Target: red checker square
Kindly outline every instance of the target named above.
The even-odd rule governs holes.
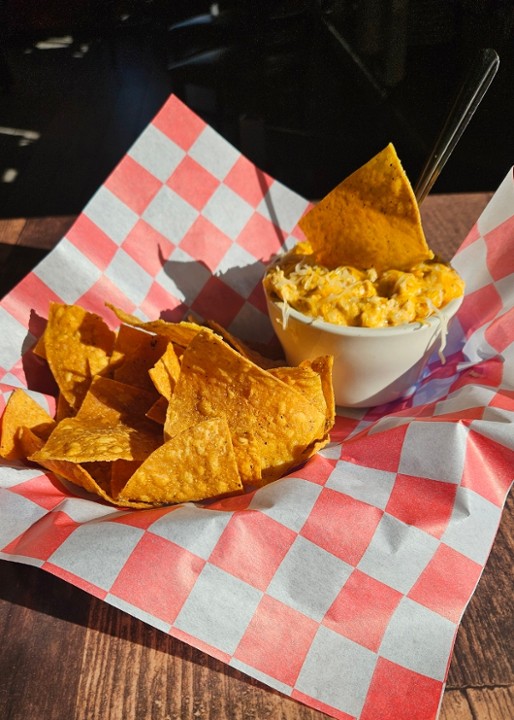
[[[62,300],[34,273],[30,273],[2,299],[2,306],[19,322],[23,325],[27,324],[27,319],[32,313],[36,313],[42,317],[47,318],[48,312],[49,302],[59,302]]]
[[[236,659],[289,686],[294,685],[318,627],[318,623],[277,600],[265,595],[259,604],[245,633],[234,655]],[[287,648],[287,662],[282,652],[278,651],[279,648]]]
[[[42,518],[26,532],[2,550],[5,552],[43,560],[47,560],[71,534],[76,529],[76,525],[66,513],[58,512],[53,513],[49,513]]]
[[[102,600],[104,600],[107,594],[105,590],[85,580],[81,577],[73,573],[66,570],[61,567],[50,562],[46,562],[42,565],[42,569],[52,574],[68,583],[77,587],[87,593]]]
[[[325,616],[322,624],[359,644],[373,651],[378,652],[383,636],[392,615],[403,595],[397,591],[356,569],[349,578]]]
[[[503,409],[510,411],[514,411],[514,390],[510,390],[503,388],[500,394],[498,392],[490,402],[488,406]]]
[[[451,386],[450,393],[458,389],[469,384],[474,385],[482,385],[496,388],[500,385],[502,380],[504,367],[503,361],[497,358],[493,358],[474,366],[463,372]]]
[[[509,245],[514,229],[514,222],[513,217],[509,219],[490,232],[484,237],[487,247],[487,263],[488,269],[492,277],[497,281],[506,277],[510,274],[514,272],[514,258],[512,252],[506,252],[506,249]]]
[[[238,293],[228,286],[221,280],[215,276],[211,276],[195,300],[192,305],[192,310],[198,313],[202,316],[218,322],[225,327],[228,327],[243,305],[244,301]]]
[[[482,566],[441,542],[434,555],[408,594],[409,598],[447,618],[457,624],[465,607],[474,590],[482,571]]]
[[[172,243],[143,220],[139,220],[127,236],[122,244],[123,249],[136,263],[152,276],[155,276],[161,269],[175,247]]]
[[[472,332],[495,318],[502,309],[502,301],[494,285],[490,284],[480,289],[465,295],[460,309],[458,314],[458,318],[463,329],[468,337]]]
[[[112,594],[137,607],[142,608],[165,622],[172,624],[195,583],[198,576],[205,564],[203,560],[173,543],[148,531],[142,537],[121,570],[111,589]]]
[[[183,301],[175,297],[158,282],[152,283],[148,292],[140,307],[143,313],[150,319],[156,319],[160,317],[170,322],[177,322],[182,320],[189,309],[183,303]]]
[[[382,510],[325,487],[321,492],[300,534],[304,537],[350,564],[356,566],[362,557],[370,542],[383,514]]]
[[[249,303],[262,312],[262,313],[267,314],[267,308],[265,296],[261,281],[259,279],[258,283],[249,295],[247,299]]]
[[[146,530],[154,523],[162,517],[175,511],[180,506],[172,507],[165,507],[148,508],[144,513],[137,511],[128,511],[117,517],[113,517],[110,521]]]
[[[245,157],[241,156],[236,162],[224,180],[225,184],[254,207],[258,205],[267,192],[274,181],[270,176],[255,166]]]
[[[316,454],[306,463],[289,474],[291,477],[304,479],[319,485],[324,486],[332,473],[337,462],[336,460],[328,459]]]
[[[62,485],[50,475],[42,474],[35,477],[10,488],[10,491],[26,498],[39,506],[52,511],[63,499],[64,494]]]
[[[354,431],[358,424],[358,420],[341,416],[336,416],[335,420],[335,424],[330,433],[330,437],[332,442],[342,443]]]
[[[373,468],[394,472],[398,470],[404,440],[408,425],[405,423],[396,427],[376,432],[363,431],[347,441],[343,447],[341,458],[347,461]]]
[[[202,262],[212,271],[214,271],[232,243],[230,239],[208,220],[204,217],[200,215],[186,233],[180,243],[180,248],[184,250],[194,258],[201,258]]]
[[[118,249],[117,244],[92,221],[85,214],[81,214],[67,233],[66,237],[81,253],[95,264],[99,269],[104,270],[111,261]]]
[[[503,507],[504,500],[512,482],[514,462],[514,452],[507,447],[470,429],[467,438],[466,452],[462,479],[461,483],[463,487],[469,488],[498,507]]]
[[[264,591],[267,587],[277,569],[296,537],[296,533],[260,512],[254,511],[248,511],[241,514],[237,513],[232,516],[216,545],[209,559],[211,563],[246,582],[256,588]],[[252,542],[247,542],[250,537]]]
[[[219,181],[214,176],[191,157],[186,155],[177,167],[169,179],[166,184],[182,198],[195,208],[200,211],[205,205],[219,185]]]
[[[141,214],[155,196],[162,186],[162,182],[154,176],[127,154],[120,162],[116,168],[106,181],[104,186],[108,189],[136,213]]]
[[[257,259],[269,259],[280,250],[283,244],[285,237],[281,230],[269,220],[258,213],[252,215],[240,234],[237,241],[239,245],[243,247]]]
[[[500,353],[504,351],[514,340],[514,308],[511,309],[494,319],[485,331],[485,338],[492,347]]]
[[[187,151],[193,144],[207,124],[202,120],[174,95],[165,104],[158,113],[152,122],[152,124],[183,149]]]
[[[451,517],[458,485],[454,484],[412,476],[398,474],[396,479],[386,507],[386,512],[392,515],[405,523],[416,527],[438,538],[442,536]]]
[[[379,657],[359,720],[376,720],[380,719],[409,720],[431,720],[436,718],[442,692],[444,688],[443,683],[400,666],[383,658]]]
[[[127,299],[126,295],[119,290],[107,276],[102,275],[81,297],[77,299],[76,304],[81,305],[84,309],[102,316],[113,328],[119,324],[113,313],[105,308],[105,300],[108,299],[111,304],[124,310],[127,312],[132,313],[135,307],[133,303]]]
[[[240,495],[236,495],[232,497],[228,497],[213,501],[208,504],[208,508],[228,512],[235,512],[245,510],[249,507],[255,493],[256,492],[247,492]]]

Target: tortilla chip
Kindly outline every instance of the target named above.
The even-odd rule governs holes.
[[[151,503],[178,503],[205,499],[242,491],[243,487],[239,475],[229,429],[226,418],[219,417],[206,420],[176,435],[159,448],[137,469],[118,496],[119,501],[136,499]]]
[[[98,461],[131,460],[144,460],[162,441],[162,429],[155,423],[147,418],[145,414],[154,402],[154,396],[142,389],[127,385],[98,375],[93,381],[79,411],[75,417],[64,419],[57,424],[39,455],[39,461],[45,459],[81,463]]]
[[[168,341],[165,351],[148,372],[151,380],[157,391],[165,398],[169,400],[178,379],[180,372],[180,363],[176,352],[172,343]]]
[[[242,355],[256,364],[260,367],[267,369],[279,366],[283,364],[283,359],[280,360],[267,357],[254,348],[251,347],[240,339],[233,335],[225,328],[215,321],[209,320],[206,322],[210,328],[224,339],[228,344]]]
[[[167,338],[159,335],[151,334],[140,329],[123,324],[118,331],[110,364],[113,378],[120,382],[151,390],[155,389],[148,372],[164,353],[170,342]]]
[[[29,428],[40,440],[46,440],[56,423],[49,414],[27,393],[22,388],[16,388],[9,397],[2,417],[0,443],[0,456],[9,460],[22,459],[26,457],[25,450],[21,442],[20,430],[24,427]]]
[[[376,268],[379,272],[388,268],[407,269],[418,263],[432,258],[433,254],[429,248],[423,231],[419,209],[413,190],[392,144],[386,148],[344,180],[302,218],[299,224],[312,248],[318,264],[331,268],[350,266],[361,269]]]
[[[192,339],[199,331],[204,329],[202,326],[193,322],[185,321],[176,323],[170,322],[160,319],[152,321],[143,321],[136,317],[120,309],[109,303],[105,305],[110,308],[122,323],[145,330],[152,333],[164,336],[174,343],[182,347],[186,347]]]
[[[62,394],[72,408],[78,409],[89,387],[92,377],[101,372],[107,367],[114,345],[115,335],[98,315],[89,312],[78,306],[51,303],[48,321],[45,331],[45,350],[47,360],[55,380]]]
[[[297,391],[239,354],[213,333],[202,331],[195,336],[182,357],[181,373],[169,405],[164,431],[166,438],[171,438],[207,418],[225,415],[229,424],[241,476],[244,484],[274,480],[293,467],[301,463],[313,454],[313,448],[328,441],[325,425],[325,415]],[[260,458],[260,470],[248,468],[248,457]]]

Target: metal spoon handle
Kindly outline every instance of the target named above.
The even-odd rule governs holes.
[[[494,49],[488,48],[482,50],[472,66],[461,88],[416,184],[415,193],[418,204],[422,203],[430,191],[480,103],[488,89],[499,67],[499,57]]]

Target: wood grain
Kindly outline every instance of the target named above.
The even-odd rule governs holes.
[[[71,718],[78,720],[140,720],[322,720],[329,717],[288,698],[261,683],[35,567],[0,560],[0,719],[23,720],[28,717],[56,720]],[[514,716],[513,619],[512,558],[514,554],[514,497],[509,496],[488,563],[463,618],[457,637],[439,720],[509,720]],[[491,194],[429,196],[421,208],[426,234],[434,250],[449,259],[466,236],[489,199]],[[13,271],[9,254],[13,250],[26,253],[26,266],[34,265],[65,233],[66,219],[0,220],[0,260],[7,258],[5,272]]]

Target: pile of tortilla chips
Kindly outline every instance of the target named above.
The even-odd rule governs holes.
[[[117,506],[137,508],[207,499],[232,494],[269,483],[305,461],[328,442],[335,415],[332,381],[332,358],[327,355],[294,367],[283,367],[267,359],[217,325],[204,326],[191,322],[143,321],[109,305],[122,324],[113,332],[102,318],[78,306],[52,303],[45,331],[33,351],[46,360],[59,390],[54,419],[25,391],[17,388],[10,396],[1,422],[0,457],[31,461]]]

